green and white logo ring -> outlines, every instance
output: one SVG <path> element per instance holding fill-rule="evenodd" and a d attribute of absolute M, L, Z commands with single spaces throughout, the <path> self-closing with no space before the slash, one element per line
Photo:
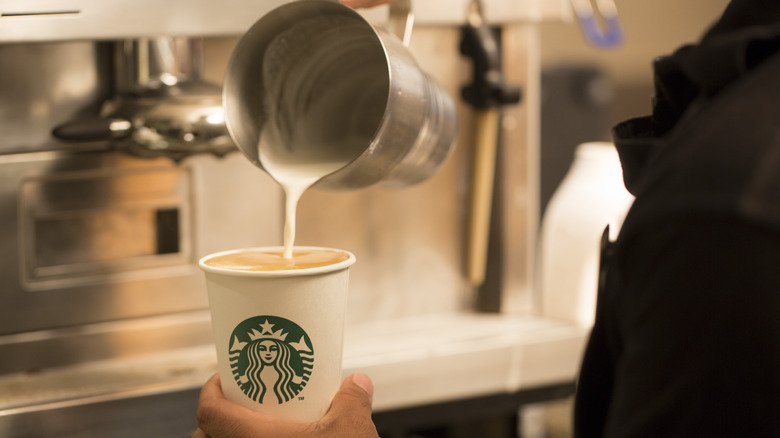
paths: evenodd
<path fill-rule="evenodd" d="M 262 404 L 282 404 L 294 399 L 303 389 L 309 381 L 314 365 L 314 347 L 307 333 L 297 324 L 287 319 L 270 315 L 261 315 L 246 319 L 237 325 L 231 335 L 229 355 L 232 374 L 240 389 L 252 400 Z"/>

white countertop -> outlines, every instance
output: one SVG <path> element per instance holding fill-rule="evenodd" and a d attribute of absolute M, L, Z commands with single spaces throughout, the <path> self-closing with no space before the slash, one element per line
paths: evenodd
<path fill-rule="evenodd" d="M 378 411 L 490 394 L 509 393 L 542 385 L 573 381 L 578 370 L 587 330 L 571 323 L 530 316 L 510 316 L 483 314 L 457 314 L 428 316 L 380 322 L 349 331 L 345 336 L 344 375 L 358 371 L 369 374 L 375 386 L 374 408 Z"/>
<path fill-rule="evenodd" d="M 574 381 L 588 330 L 574 324 L 533 316 L 509 316 L 482 314 L 449 314 L 384 321 L 348 328 L 345 338 L 344 376 L 358 371 L 368 374 L 375 384 L 374 410 L 380 411 L 492 394 L 511 393 L 522 389 Z M 32 410 L 53 409 L 63 405 L 84 404 L 135 396 L 197 388 L 216 371 L 216 358 L 212 345 L 205 346 L 156 355 L 102 361 L 36 372 L 0 376 L 0 416 Z"/>

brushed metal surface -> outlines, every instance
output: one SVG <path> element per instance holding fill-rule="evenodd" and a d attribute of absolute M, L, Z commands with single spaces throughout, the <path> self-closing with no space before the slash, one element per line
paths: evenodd
<path fill-rule="evenodd" d="M 207 306 L 194 261 L 191 176 L 187 167 L 176 167 L 168 161 L 141 161 L 115 153 L 62 152 L 58 153 L 37 153 L 0 157 L 0 185 L 3 191 L 0 200 L 0 226 L 8 237 L 0 242 L 2 293 L 0 297 L 0 335 L 202 308 Z M 156 210 L 176 208 L 180 215 L 180 239 L 178 251 L 168 254 L 157 254 L 154 235 L 161 231 L 152 217 Z"/>
<path fill-rule="evenodd" d="M 104 100 L 110 96 L 113 79 L 111 72 L 112 60 L 111 43 L 75 42 L 20 44 L 0 44 L 0 99 L 0 154 L 28 152 L 55 149 L 60 149 L 49 133 L 53 127 L 70 119 L 95 113 Z"/>
<path fill-rule="evenodd" d="M 119 357 L 210 342 L 210 327 L 203 323 L 158 331 L 149 317 L 180 314 L 208 308 L 202 276 L 194 261 L 207 253 L 249 245 L 278 243 L 281 227 L 281 198 L 272 182 L 237 154 L 221 159 L 203 155 L 178 166 L 165 159 L 145 160 L 113 152 L 93 151 L 43 152 L 0 156 L 0 227 L 3 231 L 0 247 L 0 347 L 3 359 L 0 373 L 65 365 L 114 356 Z M 157 240 L 166 224 L 155 220 L 155 212 L 177 210 L 178 245 L 161 251 Z M 150 327 L 129 332 L 111 322 L 146 321 Z M 224 191 L 242 183 L 258 191 L 248 203 L 245 194 Z M 82 336 L 82 332 L 93 333 L 98 324 L 101 336 Z"/>
<path fill-rule="evenodd" d="M 207 302 L 201 274 L 193 262 L 206 253 L 252 244 L 277 243 L 277 232 L 282 226 L 280 193 L 273 182 L 236 153 L 222 158 L 198 155 L 178 164 L 168 159 L 143 159 L 111 151 L 107 142 L 61 143 L 51 137 L 51 129 L 66 120 L 93 114 L 112 91 L 112 43 L 74 42 L 0 45 L 0 133 L 0 322 L 0 374 L 70 365 L 114 357 L 125 357 L 210 343 L 209 320 L 194 322 L 186 316 L 206 310 Z"/>

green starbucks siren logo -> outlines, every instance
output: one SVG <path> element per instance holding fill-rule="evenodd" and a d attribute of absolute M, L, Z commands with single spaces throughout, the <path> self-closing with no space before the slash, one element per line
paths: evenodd
<path fill-rule="evenodd" d="M 241 390 L 254 401 L 267 404 L 282 404 L 296 397 L 306 385 L 310 377 L 314 363 L 314 352 L 311 340 L 301 327 L 289 320 L 277 316 L 263 315 L 246 319 L 235 328 L 231 336 L 229 354 L 232 373 Z"/>

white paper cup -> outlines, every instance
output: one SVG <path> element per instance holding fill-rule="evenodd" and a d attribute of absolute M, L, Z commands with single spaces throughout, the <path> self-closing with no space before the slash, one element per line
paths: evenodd
<path fill-rule="evenodd" d="M 206 265 L 205 261 L 218 256 L 247 251 L 282 251 L 281 246 L 224 251 L 203 257 L 198 264 L 205 274 L 222 389 L 227 399 L 253 410 L 263 412 L 278 418 L 311 422 L 319 420 L 326 412 L 340 384 L 344 325 L 348 284 L 348 269 L 355 261 L 354 255 L 346 251 L 328 248 L 296 247 L 296 250 L 323 250 L 341 252 L 349 257 L 345 260 L 329 265 L 303 269 L 268 271 L 233 270 Z"/>

